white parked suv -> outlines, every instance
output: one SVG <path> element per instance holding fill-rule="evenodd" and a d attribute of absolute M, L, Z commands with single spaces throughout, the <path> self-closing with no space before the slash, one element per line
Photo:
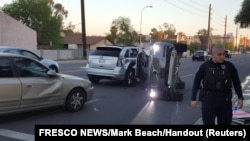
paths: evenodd
<path fill-rule="evenodd" d="M 99 46 L 89 55 L 88 62 L 86 65 L 85 71 L 90 81 L 94 83 L 98 83 L 101 79 L 107 79 L 120 80 L 124 81 L 124 84 L 128 86 L 132 86 L 136 81 L 135 76 L 135 72 L 136 58 L 138 54 L 138 53 L 143 50 L 139 47 L 133 46 L 119 46 L 115 45 L 117 46 Z"/>

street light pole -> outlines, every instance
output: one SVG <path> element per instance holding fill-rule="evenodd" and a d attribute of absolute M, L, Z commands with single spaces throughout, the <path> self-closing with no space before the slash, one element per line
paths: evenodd
<path fill-rule="evenodd" d="M 143 7 L 141 11 L 140 24 L 140 47 L 142 47 L 142 40 L 141 42 L 142 34 L 142 18 L 143 10 L 146 8 L 152 8 L 154 6 L 147 6 Z"/>

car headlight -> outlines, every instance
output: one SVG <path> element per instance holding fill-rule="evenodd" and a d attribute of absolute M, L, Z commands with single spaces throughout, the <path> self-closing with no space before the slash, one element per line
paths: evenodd
<path fill-rule="evenodd" d="M 159 51 L 159 46 L 157 45 L 153 45 L 154 54 Z"/>
<path fill-rule="evenodd" d="M 157 96 L 157 94 L 155 90 L 151 88 L 149 94 L 149 96 L 153 98 Z"/>

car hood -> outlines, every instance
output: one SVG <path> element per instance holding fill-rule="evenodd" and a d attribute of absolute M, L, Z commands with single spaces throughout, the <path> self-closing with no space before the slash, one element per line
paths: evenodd
<path fill-rule="evenodd" d="M 47 65 L 45 66 L 50 66 L 52 64 L 56 64 L 58 67 L 58 63 L 55 61 L 48 59 L 43 58 L 40 62 L 43 64 Z"/>
<path fill-rule="evenodd" d="M 84 79 L 85 78 L 77 77 L 78 76 L 68 75 L 68 74 L 61 74 L 61 73 L 58 73 L 59 76 L 62 77 L 63 79 L 67 81 L 67 80 L 74 80 L 79 82 L 79 81 L 82 81 L 82 82 L 92 83 L 88 79 Z M 71 81 L 72 82 L 72 81 Z M 74 81 L 73 82 L 74 82 Z"/>

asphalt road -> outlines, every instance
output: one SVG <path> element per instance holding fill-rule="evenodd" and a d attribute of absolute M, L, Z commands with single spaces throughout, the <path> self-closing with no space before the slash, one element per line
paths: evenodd
<path fill-rule="evenodd" d="M 69 113 L 57 108 L 49 109 L 4 117 L 0 118 L 0 141 L 6 141 L 29 140 L 34 140 L 34 127 L 38 124 L 56 124 L 63 125 L 67 124 L 72 125 L 147 125 L 194 125 L 200 118 L 200 107 L 193 109 L 190 105 L 190 98 L 193 78 L 196 71 L 202 62 L 192 61 L 191 58 L 181 58 L 180 74 L 181 78 L 186 84 L 184 91 L 184 97 L 183 101 L 175 101 L 153 100 L 149 99 L 142 84 L 138 84 L 133 87 L 125 87 L 121 82 L 112 80 L 101 80 L 99 84 L 94 84 L 95 90 L 95 94 L 92 100 L 87 103 L 84 109 L 76 113 Z M 238 69 L 245 94 L 249 96 L 247 81 L 249 81 L 250 66 L 247 60 L 250 56 L 250 54 L 241 54 L 243 55 L 232 56 L 232 58 L 228 59 L 234 63 Z M 60 61 L 60 72 L 77 76 L 87 78 L 84 69 L 86 61 L 77 60 L 79 61 Z"/>

